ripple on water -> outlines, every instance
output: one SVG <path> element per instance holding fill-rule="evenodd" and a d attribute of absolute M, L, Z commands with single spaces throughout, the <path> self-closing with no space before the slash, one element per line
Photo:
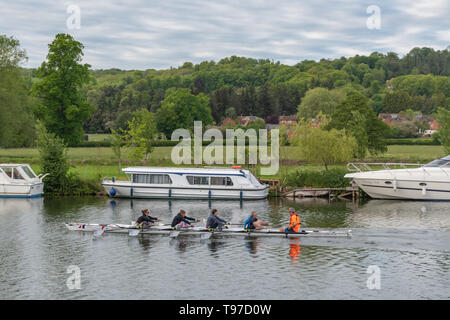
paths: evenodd
<path fill-rule="evenodd" d="M 189 201 L 185 202 L 117 201 L 113 208 L 107 200 L 68 200 L 64 201 L 47 199 L 43 202 L 4 202 L 0 215 L 0 268 L 0 298 L 20 299 L 353 299 L 446 299 L 450 297 L 448 282 L 450 275 L 449 265 L 450 239 L 449 204 L 432 204 L 408 205 L 404 208 L 401 202 L 370 202 L 362 206 L 353 207 L 345 203 L 324 205 L 319 202 L 244 202 L 243 207 L 234 202 L 213 203 Z M 71 232 L 62 227 L 65 221 L 126 223 L 136 219 L 142 207 L 150 207 L 154 216 L 162 216 L 167 222 L 182 206 L 192 215 L 200 218 L 207 217 L 211 206 L 219 208 L 224 217 L 235 222 L 242 221 L 250 210 L 257 209 L 262 219 L 272 221 L 277 227 L 287 222 L 287 209 L 293 205 L 301 214 L 304 227 L 354 229 L 354 236 L 350 239 L 299 239 L 271 238 L 249 239 L 237 237 L 202 241 L 195 237 L 170 239 L 166 236 L 145 236 L 131 237 L 127 235 L 107 234 L 95 240 L 91 234 Z M 368 290 L 367 285 L 367 267 L 378 264 L 381 271 L 381 290 Z M 78 265 L 81 271 L 81 290 L 67 289 L 67 267 L 71 265 Z"/>

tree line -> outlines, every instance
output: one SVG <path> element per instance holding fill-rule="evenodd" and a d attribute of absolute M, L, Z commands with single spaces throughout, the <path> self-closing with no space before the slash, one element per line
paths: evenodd
<path fill-rule="evenodd" d="M 69 35 L 59 34 L 49 46 L 49 52 L 45 61 L 36 69 L 25 69 L 20 67 L 26 60 L 25 50 L 20 47 L 19 41 L 11 37 L 0 36 L 0 146 L 7 147 L 32 145 L 34 141 L 34 125 L 37 120 L 43 122 L 47 129 L 61 137 L 70 145 L 77 145 L 81 140 L 83 133 L 106 133 L 132 130 L 133 118 L 153 119 L 155 132 L 169 137 L 175 127 L 189 127 L 188 121 L 201 120 L 207 125 L 218 124 L 227 117 L 234 118 L 240 115 L 252 115 L 262 118 L 268 123 L 277 123 L 280 115 L 297 114 L 299 118 L 310 119 L 322 114 L 332 119 L 337 117 L 337 112 L 343 104 L 354 103 L 346 108 L 370 118 L 381 112 L 397 113 L 405 110 L 419 111 L 424 114 L 435 114 L 439 108 L 450 110 L 450 54 L 448 50 L 436 50 L 429 48 L 415 48 L 402 57 L 392 52 L 385 54 L 375 52 L 367 56 L 342 57 L 337 59 L 305 60 L 291 66 L 265 59 L 256 59 L 232 56 L 218 61 L 204 61 L 198 64 L 187 62 L 180 67 L 163 70 L 91 70 L 90 66 L 82 63 L 83 45 Z M 373 114 L 366 111 L 358 110 L 358 105 L 366 104 Z M 152 113 L 152 117 L 144 116 L 142 110 Z"/>

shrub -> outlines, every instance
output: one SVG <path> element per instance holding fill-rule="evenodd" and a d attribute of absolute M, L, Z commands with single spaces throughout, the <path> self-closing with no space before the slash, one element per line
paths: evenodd
<path fill-rule="evenodd" d="M 286 185 L 290 186 L 301 187 L 326 188 L 344 188 L 351 185 L 349 179 L 344 178 L 344 175 L 349 172 L 344 168 L 331 168 L 327 170 L 307 169 L 301 169 L 288 175 L 286 178 Z"/>

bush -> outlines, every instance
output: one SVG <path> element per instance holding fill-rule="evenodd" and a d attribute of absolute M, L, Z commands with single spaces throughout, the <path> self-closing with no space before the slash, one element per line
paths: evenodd
<path fill-rule="evenodd" d="M 301 169 L 289 174 L 286 178 L 286 185 L 290 186 L 301 187 L 326 188 L 344 188 L 350 186 L 350 180 L 343 177 L 348 171 L 344 168 L 332 168 L 328 170 Z"/>
<path fill-rule="evenodd" d="M 60 189 L 66 182 L 69 166 L 67 159 L 67 152 L 66 145 L 62 139 L 58 137 L 53 133 L 48 132 L 45 127 L 40 121 L 36 126 L 37 138 L 37 144 L 40 156 L 40 162 L 43 173 L 49 173 L 44 182 L 44 192 L 58 192 Z"/>

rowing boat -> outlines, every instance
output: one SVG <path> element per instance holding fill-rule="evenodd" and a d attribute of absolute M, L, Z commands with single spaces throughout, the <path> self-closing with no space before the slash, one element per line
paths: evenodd
<path fill-rule="evenodd" d="M 221 230 L 223 231 L 213 230 L 203 227 L 192 227 L 186 228 L 176 229 L 177 235 L 201 235 L 210 234 L 215 237 L 226 236 L 235 236 L 258 237 L 262 236 L 277 237 L 351 237 L 351 230 L 340 231 L 328 230 L 302 230 L 299 232 L 288 232 L 290 233 L 281 232 L 277 229 L 247 230 L 242 228 L 230 227 Z M 137 229 L 136 225 L 114 224 L 94 224 L 72 223 L 66 223 L 65 226 L 70 230 L 74 231 L 95 232 L 100 231 L 108 233 L 127 233 L 131 235 L 130 231 L 139 231 L 140 234 L 159 235 L 171 235 L 175 230 L 169 225 L 156 225 L 146 229 Z"/>

